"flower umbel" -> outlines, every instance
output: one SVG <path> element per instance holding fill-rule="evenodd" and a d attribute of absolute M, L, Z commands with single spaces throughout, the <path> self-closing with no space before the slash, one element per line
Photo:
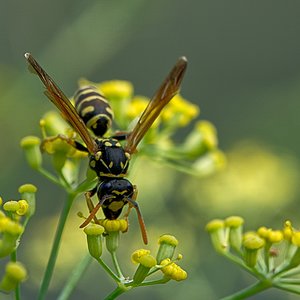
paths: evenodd
<path fill-rule="evenodd" d="M 285 222 L 282 230 L 276 230 L 263 226 L 256 231 L 242 232 L 243 219 L 236 216 L 227 218 L 222 224 L 222 220 L 214 220 L 207 224 L 207 231 L 210 233 L 214 247 L 221 254 L 252 274 L 258 281 L 257 285 L 245 289 L 233 295 L 230 299 L 234 299 L 235 296 L 241 299 L 248 296 L 268 288 L 273 287 L 289 291 L 293 293 L 300 294 L 300 289 L 293 284 L 298 282 L 297 276 L 300 272 L 300 232 L 294 229 L 290 221 Z M 221 244 L 228 244 L 227 251 L 222 251 Z M 227 233 L 234 230 L 233 235 Z M 231 247 L 235 252 L 230 251 Z M 242 235 L 242 243 L 240 242 Z"/>

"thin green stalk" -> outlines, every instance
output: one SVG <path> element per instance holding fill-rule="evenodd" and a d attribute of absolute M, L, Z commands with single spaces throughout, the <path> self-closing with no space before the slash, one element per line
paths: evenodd
<path fill-rule="evenodd" d="M 245 299 L 271 287 L 272 285 L 270 282 L 266 281 L 260 281 L 238 292 L 226 297 L 225 297 L 220 300 L 238 300 Z"/>
<path fill-rule="evenodd" d="M 125 278 L 124 277 L 119 265 L 118 260 L 116 254 L 116 252 L 112 252 L 111 254 L 113 263 L 117 272 L 118 276 L 121 280 Z"/>
<path fill-rule="evenodd" d="M 52 174 L 46 170 L 42 168 L 39 168 L 38 171 L 40 173 L 50 181 L 53 183 L 62 187 L 65 188 L 65 186 L 59 179 Z"/>
<path fill-rule="evenodd" d="M 296 294 L 300 295 L 300 287 L 298 286 L 293 285 L 289 284 L 278 284 L 273 286 L 277 287 L 279 289 L 290 292 Z"/>
<path fill-rule="evenodd" d="M 155 280 L 142 282 L 139 286 L 150 286 L 160 284 L 164 284 L 169 281 L 171 280 L 171 279 L 167 277 L 163 277 L 162 279 Z"/>
<path fill-rule="evenodd" d="M 72 272 L 58 298 L 58 300 L 64 300 L 68 299 L 71 294 L 84 273 L 87 269 L 93 259 L 88 253 L 84 258 L 80 261 Z"/>
<path fill-rule="evenodd" d="M 15 300 L 19 300 L 21 299 L 20 290 L 20 286 L 18 283 L 15 289 Z M 12 262 L 16 262 L 17 260 L 17 254 L 16 250 L 12 252 L 10 256 L 10 259 Z"/>
<path fill-rule="evenodd" d="M 59 249 L 62 235 L 68 215 L 74 199 L 76 195 L 72 193 L 69 193 L 67 200 L 64 205 L 63 209 L 61 213 L 54 240 L 49 258 L 45 273 L 42 282 L 38 297 L 39 300 L 44 300 L 52 277 Z"/>
<path fill-rule="evenodd" d="M 107 266 L 105 262 L 100 258 L 97 259 L 98 262 L 104 269 L 116 282 L 120 283 L 121 281 L 119 277 L 111 270 L 109 266 Z"/>

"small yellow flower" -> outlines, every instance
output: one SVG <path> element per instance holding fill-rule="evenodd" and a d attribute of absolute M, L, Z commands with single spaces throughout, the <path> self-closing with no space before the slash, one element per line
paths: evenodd
<path fill-rule="evenodd" d="M 244 222 L 244 219 L 238 216 L 232 216 L 225 219 L 225 224 L 229 229 L 229 238 L 230 244 L 235 250 L 240 251 L 240 250 L 242 243 L 242 236 L 243 228 L 242 226 Z"/>
<path fill-rule="evenodd" d="M 236 228 L 242 226 L 244 223 L 244 219 L 242 217 L 236 216 L 231 216 L 225 219 L 225 225 L 231 228 Z"/>
<path fill-rule="evenodd" d="M 4 218 L 0 219 L 0 231 L 8 233 L 12 235 L 18 236 L 19 235 L 23 233 L 24 229 L 25 228 L 21 225 L 9 219 L 8 220 L 4 220 L 2 219 Z"/>
<path fill-rule="evenodd" d="M 3 208 L 5 211 L 13 212 L 16 212 L 19 208 L 19 203 L 17 201 L 11 200 L 12 201 L 6 201 L 8 202 L 4 203 Z"/>
<path fill-rule="evenodd" d="M 291 242 L 292 240 L 292 242 L 295 246 L 300 247 L 300 232 L 298 231 L 299 232 L 294 232 L 292 236 Z"/>
<path fill-rule="evenodd" d="M 41 142 L 39 138 L 34 136 L 27 136 L 22 139 L 20 143 L 21 147 L 24 149 L 27 161 L 32 168 L 35 169 L 39 169 L 42 163 L 42 157 L 40 149 L 40 144 Z"/>
<path fill-rule="evenodd" d="M 175 247 L 178 245 L 178 241 L 174 236 L 165 234 L 166 235 L 163 235 L 159 238 L 158 243 L 160 244 L 164 244 L 162 243 L 168 244 Z"/>
<path fill-rule="evenodd" d="M 169 259 L 167 258 L 168 259 L 164 259 L 161 263 L 162 267 L 161 270 L 165 275 L 166 276 L 174 280 L 178 281 L 185 280 L 187 277 L 187 272 L 180 267 Z"/>
<path fill-rule="evenodd" d="M 199 107 L 189 102 L 180 95 L 178 94 L 173 97 L 173 98 L 166 108 L 162 111 L 162 113 L 161 117 L 164 122 L 169 123 L 167 122 L 172 122 L 175 120 L 178 125 L 183 127 L 189 124 L 191 120 L 195 118 L 199 113 Z"/>
<path fill-rule="evenodd" d="M 99 220 L 101 225 L 104 227 L 107 232 L 112 232 L 119 231 L 123 232 L 127 230 L 128 228 L 128 224 L 127 220 L 123 219 L 119 219 L 115 220 L 103 219 L 105 220 Z"/>
<path fill-rule="evenodd" d="M 225 224 L 224 220 L 216 219 L 215 219 L 207 223 L 205 230 L 206 229 L 210 234 L 212 243 L 216 251 L 222 253 L 228 250 L 228 244 L 227 239 L 225 233 Z"/>
<path fill-rule="evenodd" d="M 139 265 L 133 277 L 133 280 L 135 284 L 140 284 L 147 276 L 151 268 L 155 266 L 157 263 L 156 259 L 151 255 L 150 256 L 150 251 L 144 249 L 140 249 L 135 251 L 132 255 L 131 260 L 132 258 L 133 263 L 139 263 Z"/>
<path fill-rule="evenodd" d="M 24 266 L 19 262 L 9 262 L 6 266 L 4 277 L 2 279 L 0 283 L 0 290 L 7 292 L 9 292 L 15 289 L 18 283 L 19 283 L 25 280 L 27 276 L 27 272 Z"/>
<path fill-rule="evenodd" d="M 278 243 L 282 241 L 284 237 L 282 231 L 278 230 L 272 230 L 271 232 L 270 230 L 268 237 L 268 241 L 271 243 Z"/>
<path fill-rule="evenodd" d="M 178 244 L 178 241 L 174 236 L 170 235 L 162 235 L 159 239 L 158 243 L 159 243 L 160 246 L 159 247 L 156 258 L 159 263 L 163 260 L 167 258 L 172 258 L 174 254 L 175 249 Z"/>
<path fill-rule="evenodd" d="M 24 184 L 19 187 L 18 192 L 22 194 L 23 193 L 36 193 L 37 191 L 36 185 L 35 187 L 33 184 Z"/>
<path fill-rule="evenodd" d="M 258 252 L 265 244 L 265 240 L 261 238 L 258 234 L 251 232 L 249 232 L 244 235 L 243 244 L 245 252 L 244 253 L 244 259 L 246 263 L 249 267 L 253 267 L 255 266 L 257 262 Z"/>
<path fill-rule="evenodd" d="M 102 94 L 108 99 L 115 98 L 121 99 L 126 98 L 124 99 L 132 97 L 133 91 L 133 87 L 132 83 L 128 81 L 119 80 L 103 81 L 105 82 L 95 83 L 90 81 L 84 78 L 81 78 L 78 83 L 80 87 L 87 86 L 95 86 L 99 91 Z"/>
<path fill-rule="evenodd" d="M 139 249 L 135 251 L 134 251 L 131 256 L 131 258 L 132 262 L 137 264 L 140 263 L 141 256 L 142 257 L 146 255 L 149 255 L 150 254 L 150 250 L 143 249 Z"/>
<path fill-rule="evenodd" d="M 103 226 L 96 224 L 90 224 L 84 228 L 84 232 L 86 233 L 87 237 L 87 239 L 88 249 L 91 256 L 97 259 L 102 255 L 102 235 L 104 231 L 105 230 Z"/>
<path fill-rule="evenodd" d="M 288 241 L 291 241 L 293 234 L 294 231 L 292 225 L 290 221 L 286 221 L 284 224 L 283 233 L 284 239 Z"/>
<path fill-rule="evenodd" d="M 21 216 L 25 215 L 27 213 L 29 206 L 28 202 L 25 200 L 19 200 L 18 203 L 19 207 L 16 211 L 17 214 Z"/>
<path fill-rule="evenodd" d="M 141 96 L 135 96 L 130 103 L 130 105 L 128 105 L 128 110 L 127 108 L 126 115 L 131 119 L 133 119 L 140 116 L 145 109 L 149 102 L 149 100 L 147 97 Z"/>
<path fill-rule="evenodd" d="M 103 234 L 105 230 L 104 227 L 98 224 L 94 224 L 90 223 L 89 225 L 84 228 L 84 232 L 88 235 L 99 235 Z"/>
<path fill-rule="evenodd" d="M 26 214 L 28 217 L 32 216 L 35 212 L 35 204 L 36 200 L 35 197 L 37 190 L 36 186 L 35 186 L 31 184 L 24 184 L 19 187 L 18 191 L 21 195 L 21 198 L 26 200 L 29 206 L 28 207 Z"/>

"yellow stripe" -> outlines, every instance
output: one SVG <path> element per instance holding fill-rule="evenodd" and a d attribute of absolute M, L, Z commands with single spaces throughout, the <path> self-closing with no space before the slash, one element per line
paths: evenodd
<path fill-rule="evenodd" d="M 90 105 L 91 106 L 88 106 L 81 110 L 81 112 L 80 112 L 82 117 L 83 117 L 87 114 L 92 112 L 96 110 L 95 109 L 94 106 Z"/>
<path fill-rule="evenodd" d="M 89 128 L 93 128 L 93 125 L 96 124 L 97 120 L 103 117 L 107 119 L 108 121 L 109 127 L 111 123 L 111 120 L 107 115 L 103 114 L 99 114 L 95 116 L 90 119 L 86 124 L 87 127 Z"/>
<path fill-rule="evenodd" d="M 83 104 L 92 100 L 98 100 L 103 102 L 109 105 L 109 102 L 103 97 L 99 94 L 97 95 L 92 95 L 85 98 L 80 101 L 81 102 L 77 104 L 77 110 L 80 111 L 81 107 Z M 79 93 L 78 98 L 80 95 Z"/>

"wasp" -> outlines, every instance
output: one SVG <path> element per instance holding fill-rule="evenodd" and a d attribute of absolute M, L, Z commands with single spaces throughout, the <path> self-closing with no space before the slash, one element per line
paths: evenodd
<path fill-rule="evenodd" d="M 65 137 L 64 139 L 79 150 L 89 152 L 89 165 L 91 169 L 95 171 L 99 180 L 95 188 L 85 193 L 86 200 L 90 213 L 86 220 L 80 227 L 84 227 L 93 219 L 97 222 L 96 213 L 101 207 L 106 218 L 112 220 L 117 219 L 120 215 L 124 206 L 128 204 L 128 215 L 132 207 L 136 210 L 143 240 L 146 245 L 148 240 L 144 221 L 139 207 L 136 201 L 137 193 L 137 189 L 126 177 L 131 155 L 135 153 L 138 145 L 153 123 L 158 117 L 162 110 L 179 91 L 187 65 L 187 61 L 185 57 L 180 57 L 148 104 L 132 131 L 127 134 L 105 138 L 103 136 L 111 124 L 113 113 L 106 99 L 91 87 L 86 87 L 78 91 L 75 95 L 75 108 L 68 98 L 53 80 L 38 63 L 29 52 L 24 55 L 34 73 L 38 75 L 46 89 L 45 94 L 54 104 L 73 128 L 79 134 L 85 145 Z M 95 207 L 90 198 L 96 194 L 99 201 Z M 124 148 L 120 143 L 121 139 L 126 139 Z M 93 137 L 88 128 L 92 131 L 96 137 Z M 93 100 L 98 100 L 96 104 Z"/>

